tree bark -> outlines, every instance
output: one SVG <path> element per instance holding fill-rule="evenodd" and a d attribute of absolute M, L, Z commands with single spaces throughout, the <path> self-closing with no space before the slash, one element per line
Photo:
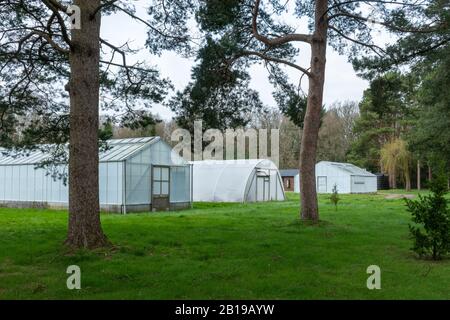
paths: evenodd
<path fill-rule="evenodd" d="M 387 175 L 388 173 L 389 187 L 391 189 L 396 189 L 397 187 L 397 181 L 396 176 L 397 178 L 397 172 L 395 168 L 391 168 L 390 170 L 389 168 Z"/>
<path fill-rule="evenodd" d="M 101 4 L 99 0 L 76 0 L 74 4 L 81 8 L 81 30 L 72 30 L 72 49 L 70 55 L 71 76 L 69 85 L 70 99 L 70 139 L 69 162 L 69 216 L 67 245 L 74 248 L 95 248 L 105 246 L 108 242 L 102 230 L 100 219 L 99 194 L 99 157 L 98 153 L 99 103 L 99 71 L 100 49 L 100 32 L 101 16 L 98 12 L 95 17 L 91 17 L 94 11 Z"/>
<path fill-rule="evenodd" d="M 417 189 L 420 190 L 421 190 L 421 169 L 420 160 L 418 160 L 417 163 Z"/>
<path fill-rule="evenodd" d="M 323 100 L 323 95 L 325 75 L 327 36 L 328 28 L 326 18 L 326 13 L 328 5 L 327 0 L 317 0 L 315 11 L 315 30 L 313 34 L 311 46 L 311 59 L 308 98 L 301 144 L 300 159 L 300 171 L 301 177 L 300 181 L 301 203 L 301 218 L 305 220 L 319 221 L 319 215 L 316 186 L 315 168 L 318 136 L 320 125 L 320 118 Z"/>
<path fill-rule="evenodd" d="M 395 168 L 392 172 L 391 176 L 390 174 L 391 182 L 391 189 L 397 189 L 397 172 Z"/>
<path fill-rule="evenodd" d="M 409 171 L 407 172 L 405 172 L 405 187 L 406 191 L 411 191 L 411 179 Z"/>

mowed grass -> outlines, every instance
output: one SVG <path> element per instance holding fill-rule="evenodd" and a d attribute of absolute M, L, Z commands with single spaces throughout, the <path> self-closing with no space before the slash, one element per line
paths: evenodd
<path fill-rule="evenodd" d="M 193 209 L 179 212 L 120 215 L 102 215 L 103 228 L 115 247 L 91 252 L 68 253 L 63 246 L 67 225 L 67 212 L 57 211 L 0 209 L 0 299 L 450 299 L 450 260 L 436 262 L 419 260 L 410 250 L 411 244 L 408 231 L 410 216 L 406 211 L 403 200 L 386 200 L 385 195 L 343 195 L 337 212 L 330 203 L 327 196 L 320 196 L 321 223 L 317 227 L 302 223 L 298 217 L 298 195 L 289 194 L 289 200 L 284 202 L 249 204 L 196 204 Z M 81 267 L 81 290 L 68 290 L 66 286 L 66 267 L 74 264 Z M 366 270 L 369 265 L 378 265 L 381 269 L 381 290 L 368 290 L 366 286 L 367 275 Z"/>

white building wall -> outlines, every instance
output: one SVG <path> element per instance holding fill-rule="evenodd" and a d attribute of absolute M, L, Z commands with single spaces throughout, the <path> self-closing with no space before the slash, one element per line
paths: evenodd
<path fill-rule="evenodd" d="M 106 163 L 100 163 L 99 168 L 99 180 L 100 204 L 111 205 L 122 205 L 123 191 L 123 162 L 108 162 Z"/>
<path fill-rule="evenodd" d="M 373 175 L 364 175 L 358 176 L 340 169 L 331 163 L 327 162 L 319 162 L 316 166 L 316 187 L 318 193 L 332 193 L 333 185 L 337 184 L 338 192 L 343 194 L 356 193 L 373 193 L 377 192 L 377 178 Z M 300 175 L 296 175 L 294 178 L 294 193 L 300 193 Z M 326 177 L 326 190 L 319 190 L 318 177 Z"/>
<path fill-rule="evenodd" d="M 64 180 L 52 177 L 45 168 L 36 168 L 35 165 L 17 165 L 15 166 L 0 166 L 0 201 L 36 202 L 51 203 L 64 205 L 68 204 L 68 184 L 64 184 Z M 122 163 L 118 162 L 116 163 L 101 163 L 99 167 L 100 201 L 101 204 L 122 204 Z M 62 174 L 67 173 L 67 165 L 61 165 L 56 168 L 57 172 Z"/>
<path fill-rule="evenodd" d="M 284 201 L 285 199 L 284 188 L 281 176 L 280 175 L 278 170 L 274 171 L 271 171 L 271 183 L 273 183 L 274 188 L 271 187 L 271 200 L 276 201 Z"/>
<path fill-rule="evenodd" d="M 367 186 L 368 186 L 366 190 L 367 192 L 372 193 L 376 193 L 378 191 L 378 187 L 377 178 L 376 176 L 372 177 L 368 177 L 368 181 Z"/>
<path fill-rule="evenodd" d="M 326 177 L 326 191 L 318 190 L 319 193 L 332 193 L 333 186 L 336 184 L 339 193 L 351 193 L 350 180 L 350 174 L 345 172 L 330 164 L 325 162 L 319 162 L 316 166 L 316 185 L 317 189 L 319 188 L 318 183 L 319 177 Z"/>
<path fill-rule="evenodd" d="M 375 175 L 375 177 L 367 176 L 352 176 L 351 179 L 351 193 L 372 193 L 377 192 L 377 179 Z"/>
<path fill-rule="evenodd" d="M 247 201 L 250 202 L 254 202 L 257 200 L 256 195 L 257 197 L 256 190 L 256 175 L 254 171 L 249 179 L 249 185 L 247 193 Z"/>
<path fill-rule="evenodd" d="M 33 165 L 17 165 L 13 166 L 0 166 L 0 201 L 35 202 L 68 203 L 68 187 L 62 179 L 54 178 L 50 175 L 46 169 L 41 168 L 37 168 Z M 61 165 L 56 169 L 62 173 L 67 172 L 67 166 Z"/>
<path fill-rule="evenodd" d="M 294 193 L 300 193 L 300 174 L 296 174 L 298 175 L 294 176 Z"/>
<path fill-rule="evenodd" d="M 277 181 L 276 186 L 276 197 L 274 200 L 280 201 L 284 201 L 285 200 L 284 187 L 282 182 L 282 178 L 281 177 L 277 177 L 276 176 L 275 181 Z M 279 175 L 278 171 L 277 174 L 278 175 Z"/>

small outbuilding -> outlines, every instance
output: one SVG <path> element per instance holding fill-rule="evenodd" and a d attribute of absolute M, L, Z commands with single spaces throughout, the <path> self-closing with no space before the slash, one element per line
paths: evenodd
<path fill-rule="evenodd" d="M 251 160 L 243 159 L 241 160 L 215 160 L 195 161 L 190 163 L 193 165 L 193 201 L 218 202 L 245 202 L 268 201 L 280 201 L 285 200 L 283 185 L 280 174 L 277 167 L 271 160 L 261 159 Z"/>
<path fill-rule="evenodd" d="M 100 205 L 102 210 L 121 213 L 147 211 L 176 209 L 190 207 L 192 202 L 192 169 L 190 164 L 174 152 L 170 146 L 157 137 L 147 137 L 130 139 L 117 139 L 108 141 L 106 150 L 99 153 L 100 162 L 99 169 Z M 30 151 L 25 155 L 5 153 L 6 150 L 0 149 L 0 206 L 19 207 L 41 207 L 66 208 L 68 204 L 68 186 L 63 179 L 59 179 L 40 166 L 45 160 L 49 159 L 50 154 L 42 151 Z M 62 163 L 54 166 L 52 172 L 67 173 L 67 164 Z"/>
<path fill-rule="evenodd" d="M 281 169 L 280 172 L 281 177 L 282 177 L 284 189 L 285 191 L 289 191 L 299 193 L 299 170 L 297 169 Z"/>
<path fill-rule="evenodd" d="M 318 193 L 332 193 L 333 186 L 336 184 L 339 193 L 375 193 L 379 189 L 377 181 L 377 176 L 350 163 L 340 163 L 334 162 L 322 161 L 317 163 L 315 168 L 316 172 L 316 187 Z M 295 169 L 287 169 L 285 170 L 279 170 L 283 180 L 283 186 L 286 191 L 292 191 L 296 193 L 300 193 L 300 177 L 299 170 Z"/>
<path fill-rule="evenodd" d="M 349 163 L 340 163 L 334 162 L 322 161 L 317 163 L 315 168 L 316 172 L 316 185 L 318 193 L 332 193 L 332 189 L 336 184 L 338 192 L 342 194 L 357 193 L 377 193 L 377 176 L 361 168 Z"/>

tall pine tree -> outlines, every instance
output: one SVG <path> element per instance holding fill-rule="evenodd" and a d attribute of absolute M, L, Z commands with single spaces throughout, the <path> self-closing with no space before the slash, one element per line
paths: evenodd
<path fill-rule="evenodd" d="M 119 12 L 147 26 L 149 38 L 146 46 L 154 53 L 159 53 L 164 49 L 173 48 L 175 42 L 178 49 L 188 42 L 185 17 L 188 8 L 184 2 L 172 0 L 170 5 L 164 6 L 165 1 L 155 0 L 151 2 L 149 15 L 145 18 L 138 16 L 134 7 L 129 1 L 113 0 L 75 0 L 71 1 L 47 0 L 1 0 L 0 5 L 0 132 L 2 146 L 25 148 L 35 147 L 40 143 L 69 144 L 69 217 L 67 245 L 76 248 L 94 248 L 108 244 L 100 223 L 98 167 L 99 163 L 99 107 L 112 110 L 118 119 L 123 118 L 128 122 L 145 122 L 146 113 L 138 108 L 144 99 L 148 105 L 164 100 L 170 82 L 159 77 L 159 72 L 143 63 L 129 64 L 127 58 L 133 51 L 128 44 L 117 44 L 100 36 L 102 16 Z M 159 19 L 166 19 L 163 25 L 149 18 L 159 14 Z M 74 20 L 76 28 L 70 29 L 69 16 Z"/>
<path fill-rule="evenodd" d="M 303 122 L 303 130 L 300 155 L 301 188 L 301 215 L 302 219 L 318 221 L 319 217 L 315 178 L 315 168 L 318 136 L 323 100 L 325 77 L 327 46 L 331 46 L 342 54 L 347 54 L 357 69 L 368 76 L 373 76 L 373 72 L 382 72 L 388 70 L 392 65 L 410 62 L 413 58 L 444 45 L 450 41 L 446 29 L 445 15 L 448 10 L 448 3 L 442 0 L 410 1 L 359 1 L 297 0 L 293 6 L 291 2 L 272 0 L 209 0 L 200 2 L 196 18 L 209 41 L 204 43 L 205 46 L 214 46 L 218 54 L 202 56 L 200 63 L 209 67 L 203 69 L 209 73 L 213 72 L 225 82 L 229 79 L 233 81 L 252 64 L 263 61 L 270 73 L 279 70 L 274 66 L 285 66 L 298 71 L 309 83 L 306 109 L 297 108 L 298 112 L 304 112 Z M 371 33 L 384 29 L 395 36 L 398 40 L 395 44 L 386 46 L 375 44 Z M 299 22 L 305 17 L 308 21 L 308 27 L 299 32 L 282 18 L 286 13 L 296 17 Z M 298 59 L 301 55 L 299 47 L 294 45 L 300 44 L 306 45 L 311 56 L 309 64 L 304 66 L 298 64 Z M 272 75 L 272 79 L 280 79 L 279 75 Z M 208 83 L 201 84 L 207 87 Z"/>

